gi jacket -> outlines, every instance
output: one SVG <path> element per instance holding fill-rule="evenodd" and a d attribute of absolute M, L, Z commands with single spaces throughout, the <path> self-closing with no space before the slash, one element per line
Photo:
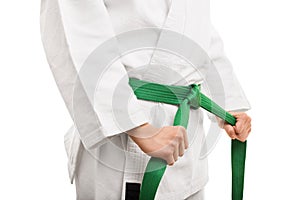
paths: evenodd
<path fill-rule="evenodd" d="M 147 122 L 152 122 L 150 109 L 152 105 L 169 107 L 170 111 L 166 114 L 170 116 L 176 111 L 176 106 L 165 105 L 137 100 L 128 84 L 128 72 L 133 70 L 132 77 L 169 84 L 182 84 L 184 79 L 184 84 L 196 83 L 201 84 L 203 80 L 213 78 L 206 74 L 197 75 L 195 68 L 191 67 L 188 62 L 167 53 L 153 50 L 147 50 L 139 52 L 135 52 L 113 62 L 109 68 L 100 79 L 92 97 L 85 93 L 85 88 L 78 81 L 78 74 L 88 58 L 99 46 L 116 35 L 129 31 L 147 28 L 167 29 L 190 38 L 206 52 L 219 73 L 225 96 L 226 101 L 224 106 L 226 110 L 246 110 L 250 108 L 249 104 L 234 74 L 232 67 L 223 50 L 223 44 L 218 34 L 211 24 L 209 8 L 209 0 L 95 0 L 42 0 L 41 9 L 41 34 L 47 58 L 55 80 L 67 107 L 75 123 L 65 136 L 65 143 L 68 156 L 70 177 L 72 181 L 80 160 L 80 151 L 84 148 L 91 151 L 109 143 L 110 139 L 118 137 L 123 138 L 124 148 L 128 151 L 134 151 L 139 153 L 138 158 L 126 158 L 125 168 L 129 166 L 137 166 L 133 163 L 141 161 L 142 165 L 133 169 L 142 172 L 149 157 L 145 155 L 129 140 L 124 132 Z M 176 191 L 185 196 L 204 186 L 208 177 L 204 168 L 201 173 L 196 172 L 190 176 L 186 175 L 186 180 L 176 188 L 171 183 L 159 192 L 168 195 L 176 195 Z M 113 103 L 114 99 L 128 99 L 128 95 L 132 97 L 127 101 L 127 108 L 121 108 L 115 109 Z M 156 63 L 166 68 L 154 67 L 135 72 L 134 69 L 150 63 Z M 122 115 L 130 117 L 130 123 L 121 123 L 115 118 Z M 75 106 L 82 112 L 76 111 L 74 105 L 74 89 L 79 91 L 80 97 Z M 135 181 L 141 181 L 142 176 L 136 177 L 124 174 L 124 181 L 131 179 Z M 192 162 L 184 164 L 183 160 L 182 166 L 192 165 L 196 168 L 201 167 L 201 163 Z M 199 143 L 203 142 L 204 132 L 202 126 L 199 130 Z M 195 158 L 199 156 L 199 148 L 190 149 Z M 191 182 L 196 185 L 191 189 L 184 189 Z M 186 173 L 184 169 L 178 171 L 173 171 L 178 175 Z M 192 111 L 190 115 L 201 116 L 198 111 Z M 121 88 L 121 92 L 115 93 L 115 87 Z M 218 91 L 213 89 L 209 92 L 218 95 Z M 110 51 L 119 52 L 118 48 Z M 168 69 L 172 66 L 172 74 Z M 167 171 L 165 177 L 170 176 Z M 198 181 L 188 180 L 194 178 Z M 179 74 L 178 78 L 173 74 Z M 79 129 L 77 122 L 81 124 Z M 102 176 L 114 176 L 105 174 Z"/>

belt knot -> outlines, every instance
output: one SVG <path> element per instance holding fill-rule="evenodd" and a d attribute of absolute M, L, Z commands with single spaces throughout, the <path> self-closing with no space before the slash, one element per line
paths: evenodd
<path fill-rule="evenodd" d="M 188 94 L 186 98 L 188 101 L 188 102 L 192 108 L 196 109 L 200 108 L 201 104 L 200 106 L 200 100 L 201 96 L 200 93 L 200 89 L 199 85 L 195 84 L 191 84 L 190 86 L 191 90 L 190 88 L 190 93 Z"/>

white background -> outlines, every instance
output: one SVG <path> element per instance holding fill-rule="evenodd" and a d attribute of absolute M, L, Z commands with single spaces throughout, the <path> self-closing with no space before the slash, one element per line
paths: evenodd
<path fill-rule="evenodd" d="M 300 47 L 300 5 L 298 0 L 254 0 L 250 1 L 240 0 L 211 0 L 212 21 L 223 38 L 227 54 L 233 64 L 240 81 L 253 108 L 249 113 L 253 119 L 253 130 L 248 142 L 248 151 L 244 200 L 287 199 L 300 199 L 299 189 L 300 169 L 299 157 L 300 149 L 298 143 L 300 138 L 299 127 L 299 74 L 300 63 L 299 59 Z M 39 1 L 1 1 L 0 6 L 0 132 L 0 199 L 11 200 L 23 199 L 40 200 L 51 200 L 55 199 L 70 200 L 75 199 L 75 187 L 69 183 L 67 168 L 67 161 L 63 144 L 63 135 L 70 125 L 71 121 L 47 64 L 40 39 L 39 26 Z M 223 134 L 217 146 L 209 158 L 210 162 L 210 180 L 207 186 L 206 193 L 207 200 L 230 200 L 230 140 Z"/>

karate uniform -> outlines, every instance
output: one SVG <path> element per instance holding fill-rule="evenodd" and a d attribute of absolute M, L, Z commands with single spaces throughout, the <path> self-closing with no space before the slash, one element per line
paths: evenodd
<path fill-rule="evenodd" d="M 69 174 L 72 183 L 75 177 L 77 196 L 78 200 L 114 200 L 125 199 L 125 183 L 141 183 L 145 167 L 149 159 L 127 135 L 126 131 L 148 122 L 157 127 L 172 125 L 177 106 L 145 101 L 136 99 L 130 86 L 123 79 L 128 80 L 128 76 L 159 83 L 179 85 L 200 84 L 207 78 L 205 74 L 200 74 L 185 60 L 165 52 L 150 50 L 143 50 L 126 55 L 113 63 L 101 79 L 93 97 L 94 105 L 89 105 L 91 98 L 85 97 L 75 106 L 84 107 L 84 113 L 79 118 L 82 125 L 79 131 L 76 125 L 71 127 L 65 136 L 65 145 L 69 160 Z M 62 96 L 71 115 L 74 120 L 73 93 L 78 73 L 91 53 L 101 44 L 116 35 L 128 31 L 151 27 L 170 30 L 188 37 L 205 50 L 219 73 L 224 89 L 226 102 L 224 106 L 226 110 L 246 110 L 250 108 L 249 104 L 233 72 L 231 64 L 224 53 L 222 41 L 210 22 L 209 5 L 209 0 L 153 0 L 149 1 L 137 0 L 42 0 L 41 11 L 41 29 L 42 39 L 49 64 Z M 179 158 L 175 165 L 167 168 L 157 193 L 156 199 L 171 200 L 181 200 L 203 196 L 203 189 L 208 179 L 207 159 L 199 159 L 201 150 L 204 143 L 203 112 L 199 109 L 190 111 L 190 118 L 187 130 L 190 146 L 183 157 Z M 122 99 L 129 94 L 133 95 L 127 103 L 127 108 L 115 110 L 112 102 L 114 98 Z M 130 117 L 130 123 L 120 123 L 115 116 L 124 115 Z M 116 87 L 121 87 L 122 93 L 114 93 Z M 165 66 L 163 67 L 146 67 L 150 63 L 154 66 Z"/>

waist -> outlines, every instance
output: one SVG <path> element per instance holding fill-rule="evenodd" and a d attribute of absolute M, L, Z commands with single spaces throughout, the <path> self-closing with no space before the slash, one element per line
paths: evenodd
<path fill-rule="evenodd" d="M 149 101 L 160 102 L 174 105 L 178 105 L 182 103 L 184 100 L 190 96 L 192 88 L 196 86 L 199 87 L 200 85 L 193 84 L 186 86 L 169 85 L 150 82 L 133 78 L 129 78 L 129 83 L 138 99 L 141 99 Z M 200 106 L 194 105 L 191 106 L 198 107 Z M 198 104 L 198 100 L 197 103 L 195 102 L 197 104 Z"/>
<path fill-rule="evenodd" d="M 193 84 L 186 86 L 168 85 L 150 82 L 133 78 L 129 78 L 129 84 L 132 88 L 137 98 L 150 101 L 159 102 L 175 105 L 180 105 L 181 109 L 185 110 L 189 110 L 191 108 L 197 109 L 200 107 L 217 116 L 224 120 L 230 124 L 234 125 L 236 122 L 235 118 L 231 114 L 227 112 L 213 101 L 209 98 L 200 92 L 200 85 L 196 84 Z"/>

